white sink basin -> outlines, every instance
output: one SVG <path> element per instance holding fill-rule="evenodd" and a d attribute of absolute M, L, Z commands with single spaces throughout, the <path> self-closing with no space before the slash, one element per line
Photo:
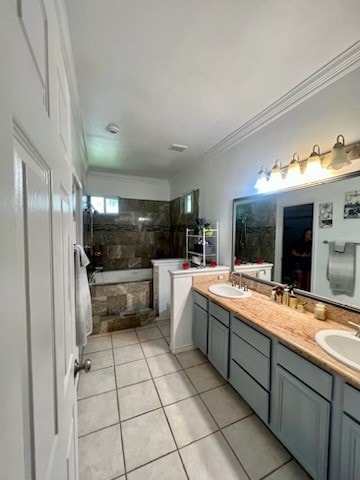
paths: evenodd
<path fill-rule="evenodd" d="M 226 284 L 215 284 L 208 287 L 209 291 L 214 294 L 220 296 L 230 298 L 247 298 L 251 296 L 251 292 L 249 291 L 245 291 L 241 290 L 237 287 Z"/>
<path fill-rule="evenodd" d="M 322 348 L 329 354 L 341 362 L 354 369 L 360 372 L 360 338 L 355 336 L 355 332 L 351 332 L 339 330 L 324 330 L 317 333 L 315 337 L 316 341 L 319 345 Z"/>

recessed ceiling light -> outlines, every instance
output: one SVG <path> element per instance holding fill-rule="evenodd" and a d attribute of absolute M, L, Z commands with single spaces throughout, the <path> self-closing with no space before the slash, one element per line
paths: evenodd
<path fill-rule="evenodd" d="M 108 130 L 110 133 L 115 134 L 119 132 L 119 128 L 115 123 L 111 123 L 107 125 L 106 130 Z"/>
<path fill-rule="evenodd" d="M 171 150 L 175 151 L 182 152 L 188 148 L 187 146 L 176 144 L 171 144 L 169 148 Z"/>

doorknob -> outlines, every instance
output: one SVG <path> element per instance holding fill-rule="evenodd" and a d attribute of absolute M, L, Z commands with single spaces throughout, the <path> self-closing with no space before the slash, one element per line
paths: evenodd
<path fill-rule="evenodd" d="M 91 360 L 87 359 L 84 363 L 80 364 L 79 364 L 77 360 L 75 358 L 74 367 L 74 378 L 80 370 L 84 370 L 87 374 L 90 370 L 91 368 Z"/>

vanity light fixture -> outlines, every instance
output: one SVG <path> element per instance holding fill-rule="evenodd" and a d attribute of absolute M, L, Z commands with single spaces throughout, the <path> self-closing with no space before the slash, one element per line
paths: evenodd
<path fill-rule="evenodd" d="M 280 160 L 276 160 L 276 161 L 270 172 L 269 177 L 268 183 L 266 187 L 266 191 L 271 191 L 282 188 L 283 177 L 282 168 Z"/>
<path fill-rule="evenodd" d="M 269 173 L 266 168 L 263 165 L 258 173 L 258 177 L 256 182 L 254 186 L 255 189 L 261 192 L 265 191 L 267 188 L 267 186 L 269 178 Z"/>
<path fill-rule="evenodd" d="M 345 141 L 343 135 L 338 135 L 337 140 L 331 152 L 330 159 L 329 163 L 327 167 L 329 169 L 335 170 L 339 170 L 343 167 L 351 164 L 347 157 L 347 153 L 345 149 Z"/>
<path fill-rule="evenodd" d="M 287 170 L 286 179 L 286 185 L 287 187 L 299 185 L 301 182 L 301 173 L 299 161 L 299 157 L 298 153 L 294 153 L 291 161 L 288 166 Z"/>
<path fill-rule="evenodd" d="M 275 164 L 269 172 L 263 165 L 258 173 L 258 177 L 254 187 L 259 193 L 265 193 L 299 186 L 303 184 L 315 182 L 321 180 L 328 179 L 336 175 L 339 170 L 350 165 L 353 161 L 360 159 L 360 142 L 345 147 L 344 135 L 338 135 L 337 140 L 331 151 L 321 155 L 319 145 L 315 144 L 307 160 L 299 160 L 299 155 L 295 152 L 291 161 L 287 166 L 282 166 L 280 160 L 276 160 Z"/>
<path fill-rule="evenodd" d="M 320 148 L 318 144 L 314 144 L 312 152 L 309 156 L 306 163 L 306 168 L 304 176 L 305 180 L 308 181 L 317 180 L 325 177 L 326 173 L 323 168 L 321 159 L 320 154 Z"/>

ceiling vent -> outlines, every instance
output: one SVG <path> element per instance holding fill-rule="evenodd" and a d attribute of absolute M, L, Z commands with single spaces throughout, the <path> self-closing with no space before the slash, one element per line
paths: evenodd
<path fill-rule="evenodd" d="M 183 145 L 175 144 L 171 144 L 170 149 L 170 150 L 174 151 L 181 152 L 185 151 L 188 147 Z"/>

